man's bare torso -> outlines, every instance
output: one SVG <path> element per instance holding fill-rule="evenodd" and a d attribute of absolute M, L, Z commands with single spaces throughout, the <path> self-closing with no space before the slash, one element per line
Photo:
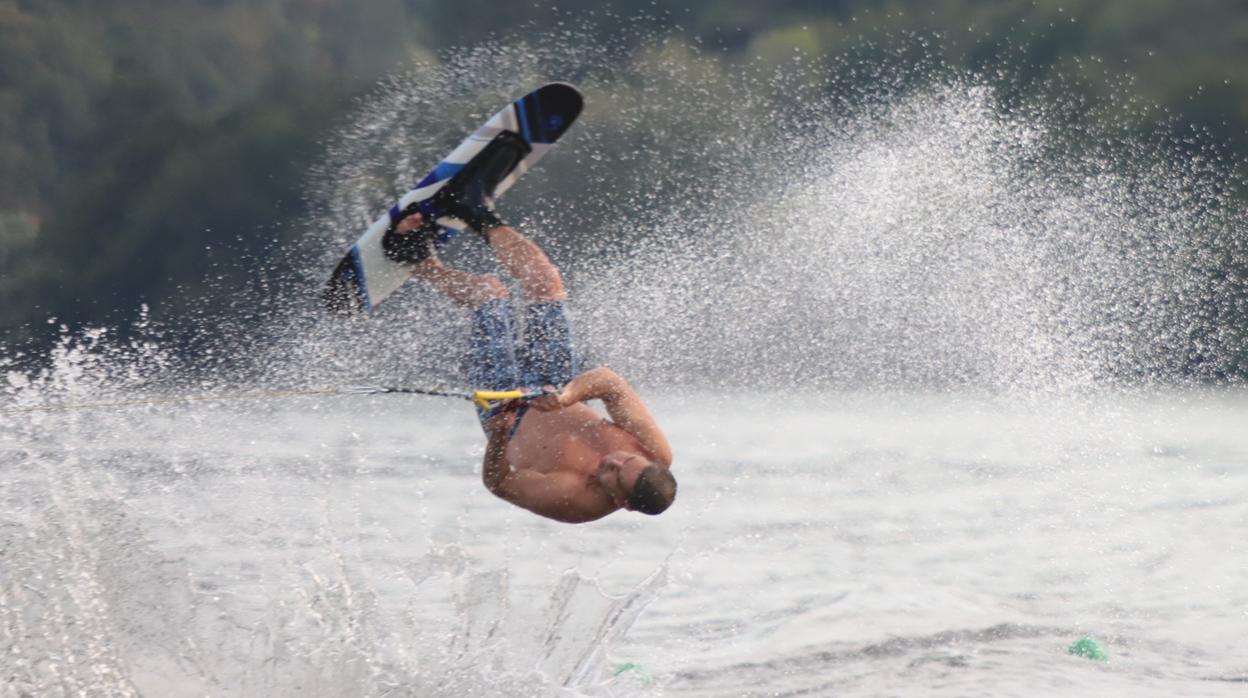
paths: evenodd
<path fill-rule="evenodd" d="M 577 404 L 564 409 L 546 412 L 533 409 L 527 410 L 507 447 L 507 458 L 513 468 L 546 473 L 560 471 L 580 473 L 588 476 L 596 473 L 603 456 L 614 451 L 630 451 L 649 457 L 637 439 L 587 405 Z"/>

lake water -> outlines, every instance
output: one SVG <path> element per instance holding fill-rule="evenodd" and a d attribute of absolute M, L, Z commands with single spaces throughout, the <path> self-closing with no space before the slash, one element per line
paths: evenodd
<path fill-rule="evenodd" d="M 653 395 L 655 410 L 675 445 L 681 490 L 675 507 L 656 519 L 623 512 L 581 527 L 549 522 L 495 499 L 478 482 L 483 440 L 467 405 L 390 395 L 209 402 L 5 416 L 0 477 L 0 659 L 5 695 L 650 695 L 1243 696 L 1248 665 L 1248 396 L 1234 392 L 1171 392 L 1047 397 L 882 393 Z M 1067 653 L 1083 636 L 1095 639 L 1108 657 L 1098 662 Z"/>

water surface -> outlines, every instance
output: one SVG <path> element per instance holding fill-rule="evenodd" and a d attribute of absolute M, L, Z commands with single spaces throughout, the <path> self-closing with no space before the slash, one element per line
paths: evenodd
<path fill-rule="evenodd" d="M 316 398 L 39 414 L 5 431 L 0 516 L 0 635 L 7 640 L 6 668 L 15 692 L 169 695 L 576 695 L 1239 695 L 1248 676 L 1246 530 L 1248 514 L 1248 399 L 1236 392 L 1190 392 L 1062 397 L 865 393 L 659 396 L 654 407 L 676 446 L 680 496 L 672 510 L 657 519 L 621 513 L 582 527 L 548 522 L 494 498 L 478 482 L 483 439 L 467 406 L 393 396 Z M 1109 656 L 1103 663 L 1068 655 L 1065 648 L 1085 635 L 1097 640 Z"/>

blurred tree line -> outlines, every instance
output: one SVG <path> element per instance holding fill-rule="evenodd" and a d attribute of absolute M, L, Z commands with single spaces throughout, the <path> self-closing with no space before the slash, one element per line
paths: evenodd
<path fill-rule="evenodd" d="M 307 211 L 302 190 L 306 171 L 323 153 L 321 144 L 356 99 L 374 86 L 378 78 L 416 58 L 435 60 L 440 49 L 473 45 L 527 22 L 546 27 L 566 20 L 584 20 L 605 38 L 639 24 L 695 42 L 727 61 L 785 62 L 798 50 L 812 56 L 837 53 L 906 32 L 927 36 L 952 65 L 984 70 L 1006 63 L 1026 76 L 1059 70 L 1089 77 L 1086 89 L 1128 90 L 1129 103 L 1155 105 L 1181 129 L 1192 123 L 1205 130 L 1239 162 L 1248 152 L 1248 82 L 1239 78 L 1248 57 L 1248 9 L 1237 0 L 1178 3 L 1165 0 L 805 0 L 613 0 L 558 0 L 518 3 L 481 0 L 126 0 L 102 4 L 77 0 L 0 0 L 0 336 L 12 343 L 40 333 L 51 315 L 65 322 L 115 322 L 149 301 L 156 317 L 172 314 L 178 298 L 193 297 L 213 245 L 227 244 L 267 265 L 266 246 Z"/>

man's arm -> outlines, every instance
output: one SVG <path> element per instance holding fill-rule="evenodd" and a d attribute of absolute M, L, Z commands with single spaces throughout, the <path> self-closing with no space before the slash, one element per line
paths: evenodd
<path fill-rule="evenodd" d="M 582 523 L 600 518 L 617 508 L 607 495 L 587 488 L 583 478 L 574 473 L 565 472 L 543 473 L 527 470 L 512 471 L 506 459 L 506 451 L 510 429 L 509 420 L 495 417 L 487 425 L 489 432 L 482 472 L 483 482 L 490 492 L 507 501 L 547 518 L 568 523 Z"/>
<path fill-rule="evenodd" d="M 509 440 L 510 423 L 501 413 L 490 418 L 487 423 L 488 439 L 483 464 L 482 475 L 483 483 L 489 491 L 496 493 L 510 472 L 510 466 L 506 459 L 506 448 Z"/>
<path fill-rule="evenodd" d="M 645 449 L 661 464 L 670 467 L 673 457 L 670 444 L 645 404 L 622 377 L 609 368 L 603 367 L 584 372 L 575 378 L 556 396 L 559 408 L 594 399 L 601 399 L 612 421 L 636 438 Z M 544 407 L 535 400 L 534 405 L 540 408 Z"/>

